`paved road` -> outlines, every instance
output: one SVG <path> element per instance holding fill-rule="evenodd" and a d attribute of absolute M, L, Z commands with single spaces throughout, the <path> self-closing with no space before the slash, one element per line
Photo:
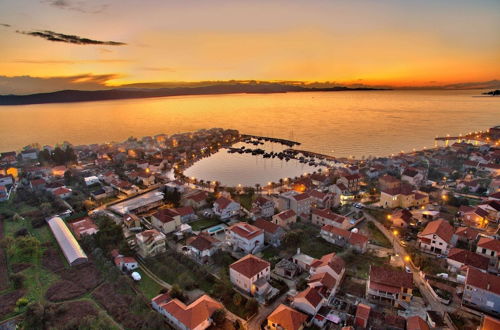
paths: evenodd
<path fill-rule="evenodd" d="M 414 282 L 419 289 L 429 306 L 430 305 L 431 309 L 440 312 L 450 311 L 453 309 L 451 307 L 441 304 L 438 300 L 434 298 L 430 292 L 424 284 L 424 280 L 420 275 L 420 271 L 411 263 L 407 263 L 412 270 Z M 400 255 L 403 260 L 407 256 L 409 256 L 404 247 L 399 244 L 399 240 L 393 238 L 393 234 L 388 230 L 374 218 L 369 214 L 365 212 L 365 216 L 367 220 L 375 224 L 378 229 L 384 234 L 391 243 L 393 247 L 395 253 Z"/>

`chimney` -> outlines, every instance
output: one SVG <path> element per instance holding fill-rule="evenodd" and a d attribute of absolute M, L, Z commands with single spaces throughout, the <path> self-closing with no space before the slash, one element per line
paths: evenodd
<path fill-rule="evenodd" d="M 301 252 L 300 248 L 301 247 L 297 248 L 297 254 L 300 254 Z"/>

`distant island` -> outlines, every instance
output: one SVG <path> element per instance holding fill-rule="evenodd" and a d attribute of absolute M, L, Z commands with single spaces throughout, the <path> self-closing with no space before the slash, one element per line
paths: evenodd
<path fill-rule="evenodd" d="M 25 95 L 0 95 L 0 105 L 21 105 L 51 103 L 63 103 L 126 99 L 147 98 L 171 96 L 194 95 L 225 94 L 248 93 L 275 93 L 298 92 L 351 91 L 382 90 L 375 88 L 351 88 L 339 86 L 340 87 L 309 87 L 276 83 L 260 84 L 245 84 L 237 83 L 235 84 L 219 84 L 207 86 L 191 87 L 176 87 L 149 89 L 133 88 L 118 88 L 114 89 L 86 91 L 82 90 L 64 90 L 47 93 L 41 93 Z"/>
<path fill-rule="evenodd" d="M 496 96 L 500 96 L 500 89 L 496 89 L 498 90 L 494 90 L 487 92 L 482 93 L 483 95 Z"/>

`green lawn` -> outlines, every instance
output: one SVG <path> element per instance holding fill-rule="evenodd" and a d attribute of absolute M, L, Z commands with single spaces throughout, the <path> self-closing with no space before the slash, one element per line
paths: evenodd
<path fill-rule="evenodd" d="M 319 236 L 320 228 L 315 226 L 310 223 L 300 223 L 298 222 L 292 226 L 292 229 L 301 231 L 301 237 L 300 242 L 298 246 L 300 248 L 301 252 L 310 256 L 318 259 L 327 254 L 334 252 L 340 252 L 342 249 L 326 241 Z M 294 249 L 293 253 L 296 253 Z"/>
<path fill-rule="evenodd" d="M 254 199 L 255 195 L 243 194 L 241 195 L 237 195 L 236 199 L 241 205 L 243 207 L 248 210 L 250 210 L 252 207 L 252 203 Z"/>
<path fill-rule="evenodd" d="M 221 223 L 219 219 L 202 218 L 202 219 L 189 223 L 189 224 L 192 228 L 193 231 L 200 231 L 202 230 L 218 224 Z"/>
<path fill-rule="evenodd" d="M 141 276 L 141 280 L 139 282 L 139 289 L 142 291 L 146 298 L 150 299 L 158 295 L 162 287 L 158 284 L 148 275 L 144 272 L 139 269 L 138 272 L 139 272 Z"/>
<path fill-rule="evenodd" d="M 371 240 L 373 244 L 378 245 L 385 248 L 392 248 L 392 244 L 391 243 L 387 238 L 376 226 L 376 225 L 371 222 L 368 222 L 367 227 L 369 231 L 370 235 L 370 240 Z"/>
<path fill-rule="evenodd" d="M 344 254 L 338 254 L 343 258 L 346 263 L 346 273 L 353 277 L 364 279 L 368 279 L 370 265 L 374 265 L 379 266 L 389 263 L 389 258 L 382 258 L 372 255 L 368 253 L 360 254 L 356 254 L 352 252 Z"/>

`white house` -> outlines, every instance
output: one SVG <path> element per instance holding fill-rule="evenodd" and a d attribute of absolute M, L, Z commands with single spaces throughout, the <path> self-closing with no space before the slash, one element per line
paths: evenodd
<path fill-rule="evenodd" d="M 340 284 L 343 278 L 345 271 L 345 261 L 334 253 L 329 254 L 325 255 L 320 259 L 313 262 L 310 267 L 309 274 L 314 275 L 323 273 L 327 273 L 334 278 L 336 282 L 335 287 L 332 291 L 335 292 L 337 288 Z"/>
<path fill-rule="evenodd" d="M 84 178 L 84 181 L 87 186 L 92 186 L 90 185 L 96 184 L 100 182 L 99 178 L 96 176 L 89 176 Z"/>
<path fill-rule="evenodd" d="M 422 232 L 418 234 L 418 242 L 420 249 L 426 252 L 431 253 L 446 255 L 449 249 L 455 245 L 457 239 L 454 233 L 454 229 L 447 221 L 443 219 L 439 219 L 428 223 Z"/>
<path fill-rule="evenodd" d="M 266 282 L 270 279 L 270 273 L 271 267 L 270 263 L 251 254 L 249 254 L 230 265 L 230 280 L 234 285 L 240 289 L 253 295 L 260 294 L 271 286 Z"/>
<path fill-rule="evenodd" d="M 256 199 L 252 204 L 252 214 L 253 212 L 255 218 L 261 217 L 268 218 L 273 216 L 274 214 L 274 210 L 275 206 L 273 201 L 262 196 L 260 196 L 256 198 Z"/>
<path fill-rule="evenodd" d="M 129 271 L 136 269 L 140 266 L 139 265 L 136 259 L 132 257 L 117 256 L 114 260 L 116 266 L 121 270 L 125 269 Z"/>
<path fill-rule="evenodd" d="M 199 236 L 190 237 L 187 241 L 187 245 L 190 250 L 191 256 L 202 263 L 207 263 L 210 259 L 220 248 L 220 241 L 214 238 L 209 235 L 200 234 Z"/>
<path fill-rule="evenodd" d="M 228 242 L 232 247 L 234 251 L 242 251 L 246 253 L 255 253 L 259 251 L 264 247 L 264 243 L 265 239 L 264 230 L 244 222 L 240 222 L 235 224 L 228 228 L 226 232 L 226 238 Z"/>
<path fill-rule="evenodd" d="M 321 308 L 326 303 L 326 299 L 320 294 L 317 288 L 309 287 L 303 291 L 299 292 L 293 299 L 292 306 L 297 309 L 306 313 L 314 316 Z"/>
<path fill-rule="evenodd" d="M 493 238 L 483 237 L 479 239 L 476 250 L 477 253 L 488 258 L 489 260 L 489 265 L 492 270 L 496 272 L 500 272 L 500 261 L 499 263 L 500 255 L 500 241 Z"/>
<path fill-rule="evenodd" d="M 214 213 L 222 219 L 228 219 L 234 216 L 235 216 L 239 215 L 240 209 L 240 204 L 228 198 L 224 197 L 220 197 L 215 201 L 213 205 L 213 209 Z"/>

